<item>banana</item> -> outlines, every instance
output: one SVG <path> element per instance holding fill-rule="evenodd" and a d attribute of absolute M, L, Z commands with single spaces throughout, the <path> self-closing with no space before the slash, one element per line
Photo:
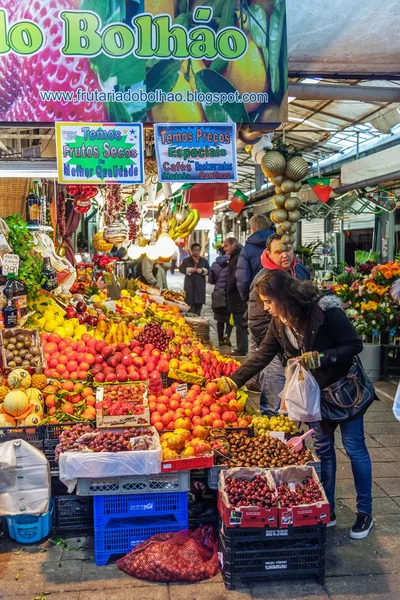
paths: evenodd
<path fill-rule="evenodd" d="M 200 217 L 199 213 L 197 209 L 193 209 L 193 211 L 195 214 L 194 218 L 190 225 L 189 232 L 190 233 L 194 230 L 198 223 L 200 219 Z"/>
<path fill-rule="evenodd" d="M 186 231 L 190 226 L 191 222 L 195 219 L 196 215 L 194 210 L 192 209 L 184 222 L 176 229 L 176 233 L 180 234 Z"/>

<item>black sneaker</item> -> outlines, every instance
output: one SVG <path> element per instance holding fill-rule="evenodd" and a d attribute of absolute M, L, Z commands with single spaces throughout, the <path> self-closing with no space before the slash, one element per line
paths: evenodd
<path fill-rule="evenodd" d="M 232 345 L 230 338 L 227 336 L 226 335 L 224 339 L 225 345 L 229 346 L 233 346 Z"/>
<path fill-rule="evenodd" d="M 358 513 L 356 521 L 350 531 L 350 538 L 352 539 L 359 540 L 367 537 L 374 523 L 372 516 L 360 513 Z"/>
<path fill-rule="evenodd" d="M 327 528 L 336 526 L 336 515 L 334 511 L 332 511 L 330 517 L 330 521 L 327 525 Z"/>

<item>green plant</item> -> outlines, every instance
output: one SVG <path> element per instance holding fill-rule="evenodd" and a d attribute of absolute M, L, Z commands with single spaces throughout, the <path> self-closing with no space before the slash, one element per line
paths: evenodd
<path fill-rule="evenodd" d="M 44 279 L 42 271 L 42 257 L 34 251 L 34 241 L 32 236 L 27 227 L 27 224 L 20 215 L 15 214 L 5 219 L 9 228 L 9 234 L 8 241 L 14 253 L 18 255 L 20 259 L 20 263 L 18 276 L 26 284 L 28 298 L 32 300 L 36 299 L 40 293 Z"/>

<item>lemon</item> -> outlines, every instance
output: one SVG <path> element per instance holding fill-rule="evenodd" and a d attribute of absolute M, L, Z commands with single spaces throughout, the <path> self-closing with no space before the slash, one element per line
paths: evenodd
<path fill-rule="evenodd" d="M 65 329 L 66 335 L 67 336 L 73 336 L 75 327 L 74 326 L 71 322 L 67 320 L 68 321 L 64 321 L 63 326 L 64 331 Z"/>
<path fill-rule="evenodd" d="M 241 95 L 250 91 L 253 93 L 262 93 L 266 92 L 268 87 L 267 82 L 267 75 L 263 56 L 261 51 L 250 36 L 248 34 L 248 47 L 247 51 L 241 58 L 229 62 L 227 68 L 221 73 L 238 91 Z M 257 109 L 261 103 L 245 103 L 246 111 L 251 112 Z M 249 77 L 251 77 L 251 90 L 249 90 Z"/>
<path fill-rule="evenodd" d="M 155 122 L 180 122 L 197 123 L 205 121 L 205 116 L 200 103 L 192 102 L 164 102 L 152 108 L 152 117 Z M 181 93 L 185 99 L 187 92 L 193 92 L 196 88 L 194 74 L 206 67 L 202 61 L 191 61 L 191 69 L 189 73 L 189 81 L 186 79 L 188 67 L 188 60 L 182 61 L 182 63 L 177 81 L 172 91 L 173 94 Z"/>
<path fill-rule="evenodd" d="M 54 333 L 57 333 L 63 338 L 67 337 L 67 334 L 65 329 L 66 328 L 58 326 L 54 331 Z"/>
<path fill-rule="evenodd" d="M 68 323 L 73 326 L 74 329 L 79 326 L 79 320 L 76 318 L 72 318 L 67 320 Z"/>
<path fill-rule="evenodd" d="M 78 325 L 75 329 L 74 334 L 75 332 L 75 339 L 80 339 L 83 334 L 87 333 L 87 329 L 85 325 Z"/>
<path fill-rule="evenodd" d="M 91 301 L 94 302 L 101 302 L 101 299 L 99 295 L 94 295 L 91 297 Z M 125 291 L 124 289 L 121 293 L 121 295 L 124 295 L 124 291 Z"/>
<path fill-rule="evenodd" d="M 59 326 L 63 326 L 64 321 L 64 317 L 58 313 L 54 313 L 54 318 Z"/>
<path fill-rule="evenodd" d="M 47 308 L 42 315 L 45 320 L 45 321 L 49 321 L 54 319 L 54 312 L 49 308 Z"/>
<path fill-rule="evenodd" d="M 45 321 L 43 329 L 47 332 L 50 333 L 54 331 L 58 326 L 58 325 L 57 321 L 53 318 L 50 319 Z"/>

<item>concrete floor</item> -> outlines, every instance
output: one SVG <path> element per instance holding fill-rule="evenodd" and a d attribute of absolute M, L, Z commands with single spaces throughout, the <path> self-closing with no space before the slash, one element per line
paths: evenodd
<path fill-rule="evenodd" d="M 68 538 L 67 548 L 47 542 L 24 548 L 13 542 L 0 540 L 0 600 L 130 600 L 136 598 L 146 600 L 246 600 L 254 599 L 293 600 L 400 600 L 400 425 L 393 416 L 392 407 L 396 384 L 389 382 L 377 385 L 381 402 L 375 402 L 366 414 L 366 437 L 373 464 L 373 483 L 375 527 L 368 538 L 359 542 L 350 540 L 348 531 L 354 520 L 355 498 L 350 465 L 338 436 L 337 443 L 338 471 L 337 476 L 337 527 L 328 530 L 326 570 L 326 582 L 323 587 L 312 580 L 288 581 L 281 579 L 265 583 L 249 583 L 234 591 L 226 591 L 220 573 L 211 580 L 197 584 L 153 584 L 134 579 L 124 574 L 113 563 L 103 567 L 95 567 L 92 538 Z"/>

